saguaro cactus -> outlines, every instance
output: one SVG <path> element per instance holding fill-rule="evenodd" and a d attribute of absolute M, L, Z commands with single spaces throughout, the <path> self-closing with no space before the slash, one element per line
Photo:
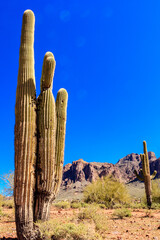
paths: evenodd
<path fill-rule="evenodd" d="M 15 173 L 14 194 L 15 204 L 16 220 L 17 234 L 19 239 L 25 239 L 22 235 L 30 238 L 30 233 L 33 229 L 33 199 L 35 184 L 35 177 L 36 153 L 36 100 L 35 85 L 34 62 L 34 53 L 33 49 L 34 39 L 34 24 L 35 20 L 34 15 L 31 11 L 26 11 L 23 16 L 22 30 L 21 35 L 21 44 L 20 49 L 19 64 L 18 81 L 16 95 L 15 118 Z"/>
<path fill-rule="evenodd" d="M 144 154 L 140 154 L 141 159 L 142 163 L 142 169 L 140 169 L 140 175 L 138 175 L 136 169 L 134 172 L 139 180 L 142 181 L 144 181 L 145 187 L 145 191 L 146 195 L 147 203 L 148 208 L 151 208 L 152 201 L 151 188 L 151 181 L 156 175 L 157 171 L 153 171 L 155 172 L 151 175 L 150 176 L 150 171 L 148 155 L 146 142 L 144 141 L 143 140 Z"/>
<path fill-rule="evenodd" d="M 60 89 L 57 95 L 56 104 L 52 92 L 52 84 L 55 66 L 55 62 L 53 54 L 51 52 L 47 52 L 44 58 L 41 82 L 41 92 L 36 105 L 36 99 L 34 65 L 34 50 L 33 46 L 34 42 L 34 24 L 35 20 L 33 12 L 30 10 L 24 11 L 22 26 L 20 51 L 19 64 L 18 80 L 16 96 L 15 116 L 15 180 L 14 189 L 15 211 L 17 235 L 19 240 L 40 239 L 39 235 L 39 231 L 35 228 L 34 221 L 38 219 L 47 220 L 49 216 L 50 205 L 58 190 L 61 182 L 64 156 L 65 129 L 66 127 L 66 114 L 68 95 L 65 89 Z"/>

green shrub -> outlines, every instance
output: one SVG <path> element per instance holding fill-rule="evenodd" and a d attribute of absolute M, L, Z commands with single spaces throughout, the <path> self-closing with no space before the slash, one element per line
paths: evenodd
<path fill-rule="evenodd" d="M 3 200 L 2 205 L 2 207 L 5 207 L 10 209 L 14 208 L 14 200 L 12 199 L 8 200 Z"/>
<path fill-rule="evenodd" d="M 3 216 L 4 214 L 2 210 L 2 208 L 0 208 L 0 216 Z"/>
<path fill-rule="evenodd" d="M 85 202 L 81 202 L 81 206 L 82 208 L 86 208 L 90 205 L 89 204 Z"/>
<path fill-rule="evenodd" d="M 70 203 L 66 201 L 59 201 L 61 202 L 54 203 L 54 206 L 59 209 L 66 209 L 70 208 Z"/>
<path fill-rule="evenodd" d="M 94 182 L 87 186 L 84 190 L 84 201 L 88 203 L 97 202 L 95 203 L 101 204 L 105 204 L 105 206 L 109 208 L 113 208 L 115 204 L 125 204 L 130 203 L 130 197 L 126 188 L 124 184 L 121 183 L 117 180 L 110 176 L 103 179 L 100 179 Z"/>
<path fill-rule="evenodd" d="M 153 202 L 151 208 L 154 209 L 160 209 L 160 203 Z"/>
<path fill-rule="evenodd" d="M 86 219 L 90 219 L 94 218 L 94 217 L 97 212 L 97 207 L 90 206 L 86 208 L 81 210 L 78 214 L 78 219 L 82 220 Z"/>
<path fill-rule="evenodd" d="M 62 222 L 64 221 L 59 222 L 58 220 L 52 220 L 45 222 L 41 222 L 37 223 L 38 226 L 43 237 L 44 235 L 46 239 L 61 240 L 63 239 L 68 240 L 102 240 L 101 236 L 97 233 L 95 231 L 91 231 L 87 225 L 83 223 L 76 224 L 72 222 Z"/>
<path fill-rule="evenodd" d="M 142 200 L 142 202 L 137 203 L 139 202 L 133 202 L 131 205 L 130 203 L 130 208 L 135 209 L 146 209 L 147 208 L 147 204 L 146 201 Z"/>
<path fill-rule="evenodd" d="M 2 205 L 3 199 L 3 195 L 0 194 L 0 208 Z"/>
<path fill-rule="evenodd" d="M 132 215 L 130 210 L 126 208 L 122 208 L 120 209 L 116 209 L 113 214 L 113 216 L 117 217 L 118 218 L 123 219 L 125 217 L 131 217 Z"/>
<path fill-rule="evenodd" d="M 155 203 L 160 203 L 160 180 L 158 179 L 154 180 L 152 182 L 152 202 Z"/>
<path fill-rule="evenodd" d="M 98 204 L 101 209 L 106 209 L 106 205 L 104 204 Z"/>
<path fill-rule="evenodd" d="M 70 207 L 74 209 L 77 209 L 82 207 L 82 206 L 81 202 L 71 202 Z"/>
<path fill-rule="evenodd" d="M 102 212 L 103 211 L 99 212 L 99 206 L 95 205 L 91 204 L 93 205 L 91 205 L 87 208 L 81 210 L 78 214 L 78 219 L 82 221 L 85 220 L 92 220 L 94 222 L 96 231 L 98 231 L 98 233 L 102 233 L 106 231 L 107 229 L 107 216 Z"/>

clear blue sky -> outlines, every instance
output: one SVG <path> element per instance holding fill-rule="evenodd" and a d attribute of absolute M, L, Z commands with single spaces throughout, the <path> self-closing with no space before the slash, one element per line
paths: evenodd
<path fill-rule="evenodd" d="M 55 97 L 58 89 L 62 87 L 67 89 L 69 96 L 65 154 L 65 164 L 82 158 L 87 162 L 95 161 L 116 163 L 121 158 L 132 152 L 139 153 L 143 151 L 142 141 L 146 140 L 148 144 L 148 150 L 155 152 L 156 156 L 160 158 L 160 31 L 160 1 L 134 0 L 102 0 L 98 1 L 84 0 L 35 1 L 25 0 L 8 0 L 0 2 L 0 23 L 1 65 L 0 69 L 1 83 L 0 99 L 1 103 L 0 131 L 1 135 L 0 142 L 0 175 L 14 169 L 14 125 L 15 119 L 14 114 L 18 69 L 18 65 L 22 17 L 24 10 L 30 9 L 34 11 L 36 20 L 35 29 L 35 67 L 37 95 L 40 91 L 40 81 L 43 58 L 46 51 L 51 51 L 55 54 L 56 64 L 53 93 Z"/>

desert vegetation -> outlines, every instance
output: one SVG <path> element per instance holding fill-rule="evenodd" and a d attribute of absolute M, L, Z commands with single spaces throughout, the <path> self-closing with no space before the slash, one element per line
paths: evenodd
<path fill-rule="evenodd" d="M 47 239 L 64 240 L 64 239 L 69 240 L 92 240 L 96 239 L 100 240 L 111 239 L 155 239 L 160 237 L 159 223 L 160 213 L 160 209 L 154 209 L 152 203 L 152 209 L 148 210 L 146 203 L 143 210 L 140 202 L 137 209 L 136 204 L 131 201 L 127 208 L 124 204 L 118 206 L 114 205 L 112 209 L 105 206 L 106 205 L 95 203 L 86 203 L 82 201 L 77 201 L 72 202 L 66 201 L 60 201 L 52 204 L 50 214 L 50 220 L 44 222 L 39 220 L 36 223 L 39 229 L 41 238 Z M 3 202 L 7 202 L 9 198 L 1 197 L 0 224 L 0 238 L 4 237 L 13 239 L 17 237 L 16 233 L 14 213 L 14 208 L 11 208 Z"/>
<path fill-rule="evenodd" d="M 112 208 L 117 205 L 126 205 L 130 203 L 130 197 L 124 184 L 121 183 L 117 180 L 111 176 L 109 176 L 102 179 L 100 179 L 92 183 L 85 188 L 84 193 L 84 201 L 88 203 L 92 203 L 94 202 L 99 204 L 103 204 L 108 208 Z"/>

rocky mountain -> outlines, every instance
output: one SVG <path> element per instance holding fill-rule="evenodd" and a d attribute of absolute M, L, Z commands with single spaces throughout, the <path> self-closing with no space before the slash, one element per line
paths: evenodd
<path fill-rule="evenodd" d="M 112 175 L 120 181 L 126 183 L 136 180 L 136 175 L 135 177 L 134 170 L 138 172 L 141 167 L 141 164 L 140 155 L 133 153 L 132 153 L 120 159 L 116 164 L 95 162 L 88 163 L 82 159 L 75 161 L 71 164 L 70 163 L 64 166 L 63 171 L 63 177 L 60 191 L 59 196 L 63 195 L 65 199 L 66 194 L 72 198 L 73 198 L 74 195 L 76 197 L 83 192 L 83 188 L 91 182 L 108 175 Z M 148 152 L 149 159 L 150 163 L 151 175 L 155 169 L 156 171 L 157 169 L 157 177 L 160 177 L 160 158 L 156 159 L 156 155 L 152 152 Z"/>

